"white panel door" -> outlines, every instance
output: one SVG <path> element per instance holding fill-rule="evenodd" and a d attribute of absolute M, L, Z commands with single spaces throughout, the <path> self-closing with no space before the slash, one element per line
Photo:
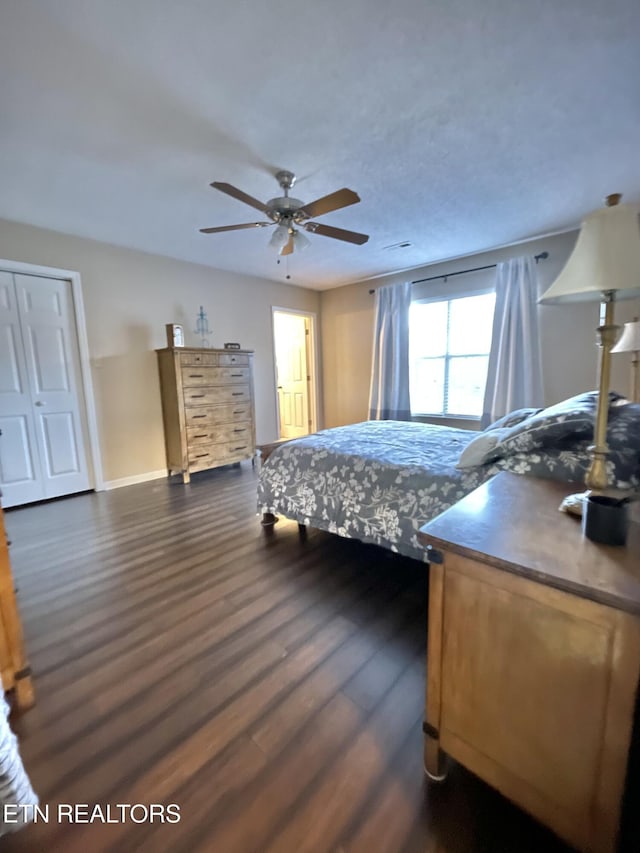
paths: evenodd
<path fill-rule="evenodd" d="M 11 418 L 24 416 L 27 437 L 31 436 L 31 459 L 40 490 L 34 484 L 30 496 L 4 477 L 5 459 L 12 460 L 26 457 L 17 429 L 7 435 L 3 425 L 2 447 L 3 469 L 2 474 L 3 502 L 9 506 L 40 499 L 56 497 L 89 489 L 90 483 L 83 428 L 84 404 L 80 380 L 80 364 L 70 285 L 68 281 L 35 276 L 14 274 L 13 278 L 15 287 L 15 299 L 23 349 L 22 359 L 30 407 L 28 412 L 24 404 L 18 411 L 2 413 L 11 424 Z"/>
<path fill-rule="evenodd" d="M 4 507 L 35 501 L 45 497 L 36 442 L 34 417 L 19 317 L 15 286 L 12 274 L 0 271 L 0 431 L 0 482 L 2 486 Z"/>
<path fill-rule="evenodd" d="M 306 322 L 304 316 L 279 312 L 274 312 L 274 327 L 280 415 L 280 438 L 295 438 L 309 434 L 309 414 L 307 356 L 306 350 L 307 344 Z"/>

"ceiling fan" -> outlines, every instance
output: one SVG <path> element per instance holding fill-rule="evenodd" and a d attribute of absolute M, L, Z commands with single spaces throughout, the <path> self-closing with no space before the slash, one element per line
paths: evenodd
<path fill-rule="evenodd" d="M 216 182 L 211 183 L 212 187 L 263 212 L 270 220 L 200 229 L 201 233 L 209 234 L 251 228 L 258 228 L 277 225 L 269 244 L 282 255 L 289 255 L 296 249 L 300 250 L 308 246 L 309 242 L 300 229 L 324 236 L 360 245 L 368 241 L 367 235 L 307 220 L 359 202 L 360 198 L 355 192 L 347 188 L 343 188 L 307 204 L 298 199 L 289 197 L 289 192 L 296 180 L 296 176 L 290 171 L 283 170 L 276 173 L 275 177 L 283 191 L 283 196 L 272 199 L 264 203 L 228 183 Z"/>

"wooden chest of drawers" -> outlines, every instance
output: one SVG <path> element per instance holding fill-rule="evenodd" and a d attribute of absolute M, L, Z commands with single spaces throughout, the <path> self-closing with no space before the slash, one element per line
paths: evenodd
<path fill-rule="evenodd" d="M 176 348 L 157 350 L 159 367 L 168 473 L 180 472 L 185 483 L 189 482 L 191 473 L 253 458 L 255 454 L 255 422 L 253 376 L 253 351 Z"/>

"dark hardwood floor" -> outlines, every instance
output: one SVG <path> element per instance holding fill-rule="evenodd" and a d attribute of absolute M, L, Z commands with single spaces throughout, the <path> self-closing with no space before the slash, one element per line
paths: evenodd
<path fill-rule="evenodd" d="M 299 853 L 303 852 L 442 853 L 567 851 L 551 834 L 460 767 L 453 767 L 446 784 L 429 788 L 423 776 L 421 723 L 424 699 L 427 569 L 420 563 L 316 531 L 300 539 L 296 525 L 282 520 L 271 536 L 265 535 L 255 511 L 256 474 L 247 466 L 196 475 L 189 486 L 160 481 L 8 512 L 6 520 L 27 645 L 34 673 L 37 705 L 12 721 L 28 773 L 51 818 L 2 841 L 2 851 L 187 851 Z M 180 823 L 57 824 L 53 819 L 57 804 L 178 804 Z"/>

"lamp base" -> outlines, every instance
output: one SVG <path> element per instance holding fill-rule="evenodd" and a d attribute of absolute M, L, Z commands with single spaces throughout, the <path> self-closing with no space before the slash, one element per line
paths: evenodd
<path fill-rule="evenodd" d="M 607 444 L 604 442 L 601 444 L 596 444 L 588 448 L 592 458 L 589 468 L 585 477 L 585 484 L 589 490 L 594 491 L 601 492 L 607 489 L 609 484 L 609 479 L 606 466 L 609 449 Z M 598 408 L 600 408 L 601 404 L 600 399 L 598 401 Z"/>

